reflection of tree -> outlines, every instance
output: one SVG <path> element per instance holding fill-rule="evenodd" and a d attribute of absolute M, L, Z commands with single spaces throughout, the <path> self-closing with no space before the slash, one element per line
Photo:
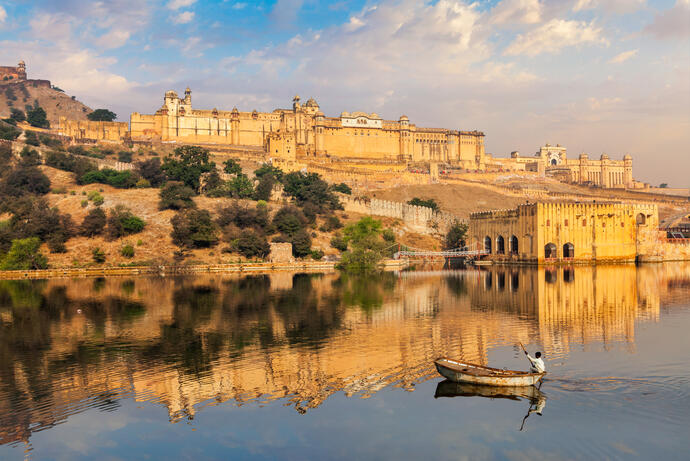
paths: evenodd
<path fill-rule="evenodd" d="M 354 306 L 358 307 L 369 314 L 378 309 L 383 305 L 384 296 L 393 292 L 396 282 L 396 277 L 393 273 L 383 272 L 377 277 L 361 275 L 350 275 L 343 273 L 338 279 L 333 282 L 333 288 L 337 291 L 341 293 L 343 303 L 347 306 Z"/>
<path fill-rule="evenodd" d="M 446 284 L 450 292 L 457 296 L 463 296 L 467 294 L 467 282 L 465 277 L 455 275 L 451 275 L 445 278 Z"/>

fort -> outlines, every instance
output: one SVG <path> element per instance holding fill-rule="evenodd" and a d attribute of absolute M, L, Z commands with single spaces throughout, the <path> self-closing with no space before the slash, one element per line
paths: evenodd
<path fill-rule="evenodd" d="M 0 84 L 6 83 L 10 82 L 23 81 L 27 80 L 26 65 L 24 61 L 20 61 L 16 67 L 10 66 L 0 66 Z"/>

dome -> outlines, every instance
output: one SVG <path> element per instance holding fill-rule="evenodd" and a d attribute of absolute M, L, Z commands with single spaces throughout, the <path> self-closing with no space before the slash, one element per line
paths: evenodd
<path fill-rule="evenodd" d="M 409 120 L 408 116 L 407 116 L 403 114 L 402 116 L 401 114 L 400 120 Z"/>
<path fill-rule="evenodd" d="M 21 66 L 25 66 L 25 62 L 22 60 L 20 60 L 18 64 L 18 66 L 23 67 Z"/>
<path fill-rule="evenodd" d="M 609 160 L 609 156 L 607 154 L 603 153 L 600 158 L 600 160 Z"/>
<path fill-rule="evenodd" d="M 185 90 L 185 92 L 186 94 L 191 93 L 191 90 L 188 86 Z"/>
<path fill-rule="evenodd" d="M 174 98 L 178 97 L 177 93 L 173 90 L 170 90 L 166 92 L 165 95 L 166 98 Z"/>
<path fill-rule="evenodd" d="M 579 155 L 579 159 L 583 160 L 587 160 L 588 158 L 588 154 L 584 153 L 583 153 Z"/>
<path fill-rule="evenodd" d="M 314 98 L 309 98 L 306 104 L 307 107 L 319 107 L 318 104 Z"/>
<path fill-rule="evenodd" d="M 625 155 L 624 155 L 623 159 L 626 160 L 632 161 L 632 156 L 628 154 L 627 154 Z"/>

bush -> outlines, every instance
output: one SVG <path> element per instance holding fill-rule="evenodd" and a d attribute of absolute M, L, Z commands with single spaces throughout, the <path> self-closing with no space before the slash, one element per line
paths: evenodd
<path fill-rule="evenodd" d="M 93 121 L 104 121 L 111 122 L 116 119 L 116 114 L 109 110 L 105 109 L 97 109 L 87 115 L 88 120 Z"/>
<path fill-rule="evenodd" d="M 22 131 L 8 124 L 0 122 L 0 139 L 8 140 L 12 141 L 18 138 Z"/>
<path fill-rule="evenodd" d="M 99 264 L 104 263 L 106 260 L 106 256 L 103 250 L 102 250 L 98 247 L 97 247 L 92 250 L 92 255 L 93 261 Z"/>
<path fill-rule="evenodd" d="M 348 247 L 347 243 L 342 237 L 338 236 L 334 236 L 331 240 L 330 243 L 333 248 L 337 249 L 342 252 L 347 251 Z"/>
<path fill-rule="evenodd" d="M 291 237 L 301 230 L 305 229 L 307 222 L 307 220 L 301 210 L 293 206 L 287 206 L 280 209 L 273 218 L 273 226 L 279 231 Z"/>
<path fill-rule="evenodd" d="M 135 254 L 135 250 L 133 246 L 130 244 L 128 244 L 122 247 L 120 252 L 123 257 L 132 258 L 133 258 Z"/>
<path fill-rule="evenodd" d="M 246 175 L 242 174 L 238 174 L 235 178 L 231 179 L 227 184 L 230 196 L 236 198 L 251 198 L 254 194 L 253 184 Z"/>
<path fill-rule="evenodd" d="M 226 191 L 224 189 L 224 183 L 219 174 L 215 169 L 210 172 L 204 175 L 203 188 L 203 192 L 207 195 L 213 197 L 218 197 L 226 195 Z"/>
<path fill-rule="evenodd" d="M 51 151 L 46 155 L 45 164 L 48 166 L 66 171 L 73 172 L 79 178 L 83 176 L 90 171 L 98 171 L 97 165 L 94 162 L 87 159 L 64 153 L 63 152 Z"/>
<path fill-rule="evenodd" d="M 161 166 L 160 159 L 156 157 L 144 161 L 136 162 L 136 170 L 139 175 L 150 183 L 154 187 L 158 187 L 166 181 L 165 173 L 162 171 Z"/>
<path fill-rule="evenodd" d="M 22 110 L 15 108 L 11 108 L 10 111 L 10 119 L 11 119 L 16 122 L 22 122 L 26 120 L 26 116 L 24 112 Z"/>
<path fill-rule="evenodd" d="M 140 232 L 143 230 L 146 224 L 142 219 L 136 216 L 127 208 L 122 205 L 118 205 L 113 209 L 111 209 L 110 214 L 107 220 L 107 233 L 109 238 L 115 239 Z"/>
<path fill-rule="evenodd" d="M 40 145 L 40 141 L 38 136 L 36 132 L 27 130 L 26 132 L 25 130 L 25 143 L 34 146 L 38 146 Z"/>
<path fill-rule="evenodd" d="M 131 163 L 132 161 L 132 152 L 128 151 L 121 151 L 119 152 L 118 153 L 118 161 L 120 162 L 127 163 Z"/>
<path fill-rule="evenodd" d="M 68 146 L 67 151 L 73 154 L 78 155 L 87 155 L 87 152 L 83 145 L 76 145 L 72 146 Z"/>
<path fill-rule="evenodd" d="M 342 208 L 337 198 L 329 186 L 318 174 L 314 173 L 305 174 L 300 172 L 293 172 L 284 176 L 283 180 L 284 188 L 284 192 L 295 199 L 300 206 L 310 203 L 314 206 L 318 213 L 322 213 L 327 210 L 333 210 Z"/>
<path fill-rule="evenodd" d="M 21 166 L 26 167 L 37 166 L 41 164 L 41 158 L 39 153 L 34 149 L 32 149 L 27 146 L 25 146 L 20 153 L 21 161 Z"/>
<path fill-rule="evenodd" d="M 330 232 L 334 230 L 339 229 L 343 227 L 343 225 L 340 220 L 337 216 L 329 216 L 321 227 L 320 230 L 323 232 Z"/>
<path fill-rule="evenodd" d="M 27 110 L 26 117 L 27 121 L 30 125 L 34 127 L 45 128 L 50 128 L 50 124 L 47 118 L 47 115 L 44 109 L 36 104 L 35 106 L 29 110 Z"/>
<path fill-rule="evenodd" d="M 50 208 L 46 199 L 30 195 L 25 195 L 3 204 L 3 210 L 13 214 L 8 225 L 11 232 L 11 238 L 22 238 L 37 237 L 43 241 L 48 241 L 53 235 L 59 235 L 65 241 L 73 235 L 73 224 L 69 215 L 60 215 L 58 208 Z M 0 245 L 9 245 L 9 240 Z"/>
<path fill-rule="evenodd" d="M 142 178 L 138 180 L 135 186 L 137 187 L 135 188 L 150 188 L 151 186 L 150 182 L 147 180 L 143 178 Z"/>
<path fill-rule="evenodd" d="M 465 242 L 466 236 L 468 229 L 468 225 L 464 223 L 459 223 L 458 221 L 454 222 L 446 235 L 444 243 L 444 249 L 448 250 L 452 249 L 465 247 L 466 243 Z"/>
<path fill-rule="evenodd" d="M 192 210 L 180 211 L 172 218 L 171 223 L 173 228 L 172 235 L 173 241 L 176 245 L 184 247 L 193 248 L 209 247 L 218 243 L 218 227 L 213 221 L 209 212 L 205 210 Z"/>
<path fill-rule="evenodd" d="M 94 208 L 87 213 L 80 227 L 80 234 L 89 237 L 102 234 L 103 231 L 106 225 L 106 213 L 100 208 Z"/>
<path fill-rule="evenodd" d="M 351 195 L 352 191 L 352 189 L 348 185 L 344 183 L 342 183 L 332 186 L 332 188 L 334 191 L 349 195 Z"/>
<path fill-rule="evenodd" d="M 223 171 L 228 174 L 230 174 L 237 175 L 242 174 L 242 169 L 238 162 L 232 159 L 230 159 L 225 162 L 224 161 L 224 166 Z"/>
<path fill-rule="evenodd" d="M 79 178 L 78 179 L 78 184 L 91 184 L 96 183 L 107 184 L 117 188 L 131 188 L 135 186 L 138 180 L 136 176 L 130 171 L 119 171 L 109 168 L 105 168 L 100 170 L 89 171 Z"/>
<path fill-rule="evenodd" d="M 264 163 L 261 167 L 254 171 L 255 176 L 260 179 L 266 175 L 270 175 L 274 177 L 278 182 L 282 181 L 284 174 L 282 170 L 267 163 Z"/>
<path fill-rule="evenodd" d="M 318 250 L 313 250 L 311 251 L 311 255 L 312 259 L 317 260 L 317 261 L 322 259 L 324 257 L 325 253 L 321 250 L 317 249 Z"/>
<path fill-rule="evenodd" d="M 262 200 L 266 201 L 270 200 L 271 196 L 274 186 L 277 181 L 273 175 L 268 174 L 261 176 L 254 192 L 254 200 Z"/>
<path fill-rule="evenodd" d="M 3 180 L 0 189 L 4 194 L 17 197 L 28 193 L 42 195 L 47 194 L 50 190 L 50 179 L 36 167 L 19 167 L 10 171 L 8 175 Z"/>
<path fill-rule="evenodd" d="M 10 145 L 4 143 L 0 143 L 0 168 L 5 169 L 10 163 L 14 155 L 13 154 L 12 149 Z"/>
<path fill-rule="evenodd" d="M 292 236 L 291 240 L 292 246 L 292 252 L 295 257 L 303 257 L 309 255 L 311 252 L 311 238 L 308 233 L 304 230 L 300 230 Z"/>
<path fill-rule="evenodd" d="M 82 208 L 86 208 L 88 205 L 88 200 L 85 199 L 81 201 L 81 206 Z"/>
<path fill-rule="evenodd" d="M 346 227 L 344 231 L 344 240 L 348 243 L 349 249 L 342 254 L 341 262 L 338 267 L 349 272 L 364 273 L 374 271 L 378 266 L 378 264 L 384 255 L 383 252 L 388 245 L 381 237 L 382 232 L 381 227 L 381 222 L 368 216 L 361 219 L 357 222 Z"/>
<path fill-rule="evenodd" d="M 438 205 L 434 199 L 428 199 L 424 200 L 417 197 L 414 197 L 413 199 L 407 202 L 408 204 L 418 206 L 430 208 L 435 211 L 439 211 L 439 207 Z"/>
<path fill-rule="evenodd" d="M 217 210 L 218 217 L 216 219 L 216 223 L 223 228 L 229 225 L 234 225 L 241 229 L 252 228 L 259 230 L 265 230 L 268 224 L 268 212 L 265 206 L 257 206 L 254 208 L 235 202 L 230 205 Z"/>
<path fill-rule="evenodd" d="M 48 135 L 42 134 L 38 136 L 41 143 L 42 144 L 52 148 L 58 149 L 62 149 L 63 145 L 62 141 L 58 138 Z"/>
<path fill-rule="evenodd" d="M 237 244 L 237 251 L 245 257 L 250 258 L 257 256 L 263 258 L 267 256 L 270 252 L 270 246 L 266 238 L 266 237 L 251 229 L 246 229 L 241 232 Z"/>
<path fill-rule="evenodd" d="M 46 269 L 48 266 L 46 257 L 40 251 L 40 247 L 41 243 L 39 238 L 34 237 L 12 240 L 11 248 L 5 257 L 0 262 L 0 270 L 23 270 Z"/>
<path fill-rule="evenodd" d="M 178 210 L 182 209 L 193 208 L 196 206 L 192 198 L 196 195 L 194 191 L 183 183 L 179 182 L 168 182 L 160 192 L 159 210 L 170 209 Z"/>

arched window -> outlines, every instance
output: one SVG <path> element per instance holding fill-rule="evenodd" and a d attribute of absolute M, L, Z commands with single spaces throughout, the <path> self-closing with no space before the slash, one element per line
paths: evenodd
<path fill-rule="evenodd" d="M 499 236 L 497 237 L 496 246 L 496 253 L 499 254 L 505 254 L 505 244 L 503 236 Z"/>
<path fill-rule="evenodd" d="M 646 217 L 643 213 L 639 213 L 636 218 L 636 224 L 639 225 L 645 225 L 646 223 Z"/>
<path fill-rule="evenodd" d="M 553 243 L 548 243 L 544 248 L 544 257 L 547 259 L 553 259 L 557 258 L 557 248 L 555 244 Z"/>
<path fill-rule="evenodd" d="M 574 245 L 571 243 L 567 243 L 563 245 L 563 258 L 574 258 Z"/>
<path fill-rule="evenodd" d="M 519 246 L 518 239 L 514 234 L 510 239 L 510 250 L 511 254 L 513 254 L 517 255 L 519 252 Z"/>
<path fill-rule="evenodd" d="M 488 236 L 486 236 L 484 240 L 484 249 L 487 253 L 491 254 L 492 252 L 492 241 L 490 237 Z"/>

